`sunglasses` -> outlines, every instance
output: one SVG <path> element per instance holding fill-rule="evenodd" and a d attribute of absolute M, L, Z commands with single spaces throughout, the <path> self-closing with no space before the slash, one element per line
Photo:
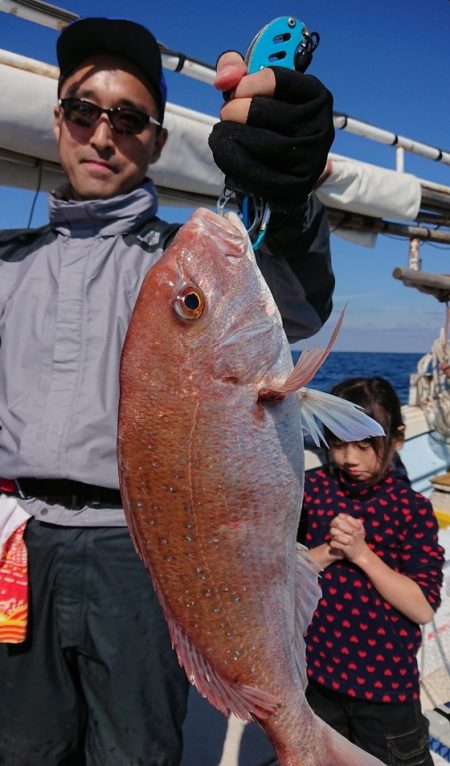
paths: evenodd
<path fill-rule="evenodd" d="M 96 124 L 104 112 L 107 116 L 114 131 L 121 134 L 136 135 L 142 132 L 150 123 L 160 127 L 161 123 L 154 118 L 138 110 L 125 107 L 103 108 L 86 100 L 75 98 L 62 98 L 58 102 L 66 119 L 80 127 L 86 128 L 90 128 Z"/>

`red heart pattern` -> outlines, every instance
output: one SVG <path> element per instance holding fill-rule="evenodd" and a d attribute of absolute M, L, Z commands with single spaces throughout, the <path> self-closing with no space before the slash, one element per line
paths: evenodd
<path fill-rule="evenodd" d="M 306 635 L 308 676 L 317 683 L 354 698 L 387 703 L 411 702 L 419 699 L 419 674 L 416 657 L 421 639 L 421 629 L 380 596 L 363 571 L 346 558 L 334 562 L 323 571 L 320 583 L 323 594 Z M 367 545 L 392 569 L 406 575 L 418 583 L 434 609 L 439 605 L 444 555 L 437 541 L 437 525 L 430 503 L 390 470 L 376 485 L 367 486 L 349 479 L 341 472 L 332 473 L 322 469 L 316 469 L 305 474 L 303 525 L 306 530 L 301 541 L 310 549 L 330 541 L 330 521 L 336 514 L 345 513 L 363 521 Z"/>

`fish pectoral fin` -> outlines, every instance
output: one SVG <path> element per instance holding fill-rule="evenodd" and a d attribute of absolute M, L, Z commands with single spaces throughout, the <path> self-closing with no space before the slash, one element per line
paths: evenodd
<path fill-rule="evenodd" d="M 169 617 L 169 626 L 172 639 L 180 663 L 184 669 L 191 683 L 195 685 L 200 694 L 204 697 L 215 707 L 226 716 L 230 712 L 243 721 L 250 721 L 254 718 L 263 719 L 278 708 L 278 701 L 270 694 L 256 688 L 230 681 L 222 677 L 205 657 L 193 646 L 185 632 L 173 619 Z"/>
<path fill-rule="evenodd" d="M 320 428 L 316 422 L 316 418 L 321 421 L 324 425 L 342 441 L 346 442 L 357 441 L 372 437 L 385 435 L 384 431 L 380 424 L 366 414 L 358 405 L 331 394 L 304 388 L 299 393 L 303 428 L 310 433 L 317 447 L 321 440 L 328 446 Z"/>
<path fill-rule="evenodd" d="M 307 681 L 306 674 L 306 652 L 304 635 L 311 621 L 321 595 L 321 589 L 318 583 L 318 571 L 314 561 L 310 558 L 306 547 L 297 542 L 295 602 L 295 660 L 297 669 L 305 686 Z"/>
<path fill-rule="evenodd" d="M 302 352 L 296 365 L 284 383 L 279 386 L 263 388 L 258 392 L 258 399 L 273 401 L 280 401 L 288 395 L 297 392 L 311 381 L 317 371 L 327 358 L 333 347 L 342 325 L 346 308 L 345 306 L 340 315 L 335 328 L 325 349 L 314 347 L 310 349 L 305 347 Z"/>

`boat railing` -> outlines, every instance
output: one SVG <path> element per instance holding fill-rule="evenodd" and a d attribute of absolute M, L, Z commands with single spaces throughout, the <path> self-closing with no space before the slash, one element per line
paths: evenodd
<path fill-rule="evenodd" d="M 329 168 L 337 166 L 339 160 L 347 160 L 347 174 L 352 173 L 356 190 L 373 186 L 372 199 L 365 207 L 366 201 L 349 204 L 347 192 L 339 203 L 339 189 L 329 198 L 328 178 L 316 191 L 328 210 L 332 230 L 337 233 L 345 229 L 345 234 L 359 244 L 372 243 L 376 236 L 382 233 L 408 239 L 410 243 L 409 269 L 420 270 L 419 246 L 422 241 L 450 244 L 450 186 L 431 182 L 404 172 L 404 153 L 408 152 L 450 166 L 450 151 L 397 134 L 340 112 L 334 112 L 335 128 L 373 141 L 392 146 L 395 152 L 395 171 L 372 165 L 330 155 Z M 12 185 L 26 184 L 24 178 L 34 178 L 33 167 L 40 188 L 45 189 L 58 172 L 58 166 L 47 145 L 41 154 L 21 150 L 21 158 L 16 147 L 5 142 L 1 146 L 0 166 L 4 166 L 0 179 L 16 179 Z M 0 10 L 59 31 L 80 16 L 75 13 L 39 0 L 0 0 Z M 165 204 L 180 204 L 180 197 L 189 198 L 189 202 L 214 202 L 218 179 L 213 176 L 209 187 L 200 189 L 197 185 L 182 186 L 181 191 L 168 182 L 163 157 L 156 169 L 156 182 Z M 214 83 L 215 68 L 186 54 L 175 51 L 159 42 L 164 68 L 207 83 Z M 6 51 L 0 51 L 0 64 L 30 72 L 56 81 L 59 73 L 57 67 Z M 394 190 L 385 210 L 373 204 L 373 196 L 383 196 L 391 183 Z M 407 212 L 398 210 L 398 202 L 409 196 L 412 201 Z M 195 112 L 197 123 L 215 118 Z M 202 157 L 201 178 L 209 177 L 205 169 L 206 159 Z M 368 183 L 362 184 L 361 179 L 366 172 L 370 175 Z M 381 183 L 378 174 L 385 171 L 386 179 Z M 408 273 L 405 284 L 411 285 L 413 281 Z M 204 135 L 198 137 L 198 143 L 203 146 Z M 395 275 L 402 280 L 403 275 L 399 272 Z M 167 119 L 177 119 L 171 113 Z M 342 174 L 342 162 L 337 175 Z M 36 146 L 34 134 L 32 144 Z M 47 140 L 45 130 L 42 135 Z M 204 125 L 204 134 L 208 128 Z"/>
<path fill-rule="evenodd" d="M 402 172 L 404 165 L 403 160 L 404 152 L 407 151 L 435 161 L 450 165 L 450 152 L 437 147 L 402 136 L 340 112 L 334 112 L 334 125 L 336 129 L 343 130 L 394 147 L 396 152 L 396 169 Z M 80 16 L 75 13 L 55 6 L 40 0 L 0 0 L 0 11 L 11 13 L 19 17 L 56 30 L 60 30 Z M 172 50 L 163 44 L 159 42 L 164 68 L 204 82 L 212 84 L 215 77 L 215 67 L 186 54 Z"/>

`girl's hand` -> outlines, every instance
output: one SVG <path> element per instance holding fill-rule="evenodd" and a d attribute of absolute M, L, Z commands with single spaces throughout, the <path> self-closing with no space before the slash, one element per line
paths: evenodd
<path fill-rule="evenodd" d="M 367 553 L 369 549 L 365 540 L 365 530 L 362 521 L 342 512 L 332 520 L 330 527 L 331 542 L 330 544 L 332 548 L 340 552 L 349 560 L 357 564 Z"/>
<path fill-rule="evenodd" d="M 371 550 L 365 541 L 365 532 L 363 522 L 346 514 L 339 514 L 330 524 L 331 546 L 333 550 L 339 550 L 350 561 L 357 565 L 366 575 L 380 596 L 409 619 L 418 624 L 425 624 L 433 618 L 434 612 L 419 584 L 406 575 L 389 567 L 378 554 Z"/>
<path fill-rule="evenodd" d="M 330 543 L 324 543 L 320 545 L 310 549 L 307 551 L 308 555 L 315 563 L 319 572 L 325 569 L 336 561 L 344 559 L 344 555 L 341 551 L 331 547 Z"/>

